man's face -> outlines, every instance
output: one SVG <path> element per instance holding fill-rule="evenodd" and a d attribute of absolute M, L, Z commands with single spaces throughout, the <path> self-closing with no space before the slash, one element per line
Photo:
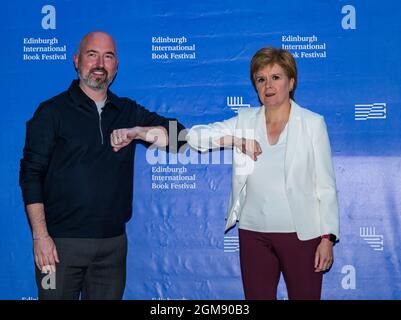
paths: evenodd
<path fill-rule="evenodd" d="M 81 84 L 97 91 L 107 89 L 113 80 L 117 71 L 118 63 L 117 55 L 115 45 L 113 39 L 105 33 L 98 32 L 89 34 L 81 43 L 79 54 L 74 56 L 74 62 Z"/>

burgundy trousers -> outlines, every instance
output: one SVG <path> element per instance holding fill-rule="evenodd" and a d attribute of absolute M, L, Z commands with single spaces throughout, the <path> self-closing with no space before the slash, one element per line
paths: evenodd
<path fill-rule="evenodd" d="M 277 289 L 281 273 L 282 273 L 288 292 L 288 298 L 292 300 L 319 300 L 321 296 L 322 281 L 323 273 L 314 271 L 314 262 L 316 249 L 320 242 L 320 237 L 304 241 L 299 240 L 296 233 L 265 233 L 239 229 L 240 253 L 240 261 L 242 278 L 245 296 L 245 299 L 260 300 L 273 300 L 277 299 Z"/>

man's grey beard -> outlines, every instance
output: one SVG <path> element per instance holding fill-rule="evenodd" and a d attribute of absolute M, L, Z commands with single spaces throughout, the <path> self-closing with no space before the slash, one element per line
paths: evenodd
<path fill-rule="evenodd" d="M 111 84 L 113 80 L 115 75 L 113 77 L 109 77 L 107 71 L 104 72 L 106 72 L 106 76 L 105 80 L 101 81 L 102 82 L 97 82 L 89 77 L 92 70 L 89 72 L 88 77 L 85 77 L 81 72 L 79 68 L 78 67 L 77 73 L 80 80 L 80 81 L 84 82 L 87 86 L 96 91 L 100 91 L 108 88 L 110 84 Z"/>

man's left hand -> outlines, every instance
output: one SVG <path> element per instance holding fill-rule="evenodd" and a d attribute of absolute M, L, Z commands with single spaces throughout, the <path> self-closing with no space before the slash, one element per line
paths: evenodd
<path fill-rule="evenodd" d="M 158 147 L 164 147 L 168 145 L 168 137 L 167 130 L 163 127 L 159 126 L 151 127 L 138 127 L 129 128 L 117 129 L 112 132 L 111 137 L 111 146 L 113 147 L 113 151 L 117 152 L 121 149 L 128 145 L 135 139 L 143 140 L 143 141 L 154 144 Z"/>

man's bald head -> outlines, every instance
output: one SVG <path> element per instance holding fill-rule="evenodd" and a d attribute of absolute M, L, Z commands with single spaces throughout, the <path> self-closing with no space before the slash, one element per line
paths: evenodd
<path fill-rule="evenodd" d="M 86 34 L 81 40 L 78 50 L 77 54 L 79 55 L 80 53 L 85 51 L 87 44 L 93 42 L 91 41 L 98 42 L 102 42 L 104 43 L 111 44 L 114 49 L 114 51 L 117 58 L 117 50 L 115 41 L 112 36 L 108 33 L 103 31 L 94 31 Z"/>

